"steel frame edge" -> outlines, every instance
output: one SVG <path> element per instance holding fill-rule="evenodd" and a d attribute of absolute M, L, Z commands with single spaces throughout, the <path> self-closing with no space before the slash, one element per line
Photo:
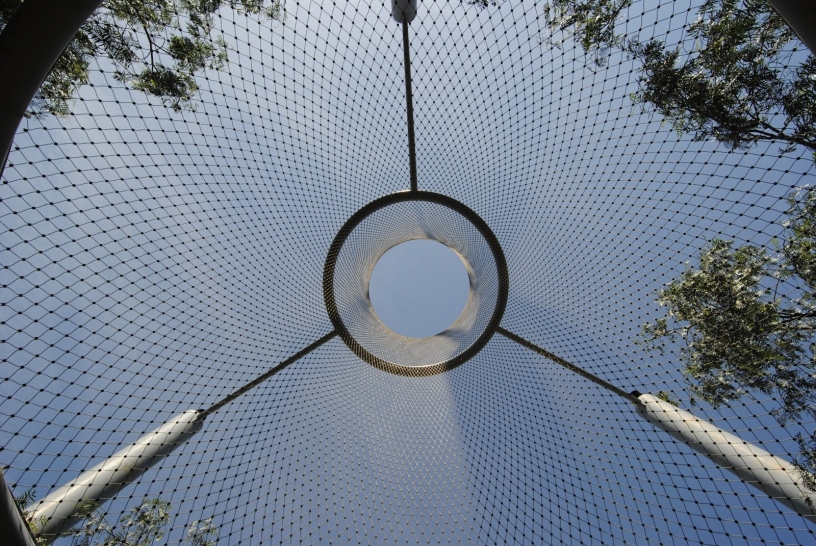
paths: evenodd
<path fill-rule="evenodd" d="M 102 0 L 25 0 L 19 7 L 0 34 L 0 79 L 14 84 L 0 85 L 0 177 L 4 169 L 17 130 L 35 94 L 58 58 L 90 15 L 101 5 Z"/>

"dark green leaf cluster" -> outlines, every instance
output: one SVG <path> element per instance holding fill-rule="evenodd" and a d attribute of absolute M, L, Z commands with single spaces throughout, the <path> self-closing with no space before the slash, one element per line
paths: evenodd
<path fill-rule="evenodd" d="M 497 6 L 497 0 L 466 0 L 467 4 L 476 6 L 482 9 L 486 8 L 489 6 Z"/>
<path fill-rule="evenodd" d="M 816 461 L 816 430 L 809 438 L 805 438 L 800 434 L 795 436 L 800 448 L 800 456 L 793 462 L 797 468 L 804 484 L 810 491 L 816 491 Z M 811 505 L 812 509 L 816 508 Z"/>
<path fill-rule="evenodd" d="M 747 245 L 734 248 L 732 242 L 715 239 L 701 252 L 698 266 L 688 268 L 657 295 L 659 304 L 667 309 L 666 316 L 644 325 L 642 339 L 648 347 L 661 349 L 667 340 L 684 342 L 681 352 L 684 373 L 691 382 L 691 391 L 715 407 L 736 399 L 753 390 L 779 398 L 780 406 L 774 413 L 781 423 L 805 414 L 816 418 L 816 364 L 814 338 L 816 328 L 816 188 L 805 188 L 789 197 L 784 239 L 778 256 L 774 257 L 765 249 Z M 816 491 L 816 431 L 808 438 L 796 436 L 802 452 L 795 462 L 807 487 Z M 794 286 L 780 295 L 779 288 L 782 281 Z"/>
<path fill-rule="evenodd" d="M 23 519 L 31 532 L 36 534 L 45 522 L 45 518 L 34 518 L 33 514 L 28 510 L 28 506 L 35 500 L 35 489 L 28 489 L 19 496 L 14 498 L 14 500 L 23 517 Z M 47 541 L 43 537 L 35 538 L 35 543 L 39 545 L 45 545 Z"/>
<path fill-rule="evenodd" d="M 91 502 L 82 502 L 75 513 L 82 517 L 82 526 L 78 529 L 66 532 L 66 536 L 72 536 L 72 546 L 149 546 L 164 537 L 165 528 L 169 522 L 172 508 L 170 503 L 160 498 L 143 500 L 141 504 L 120 517 L 116 525 L 111 525 L 107 522 L 106 515 L 98 504 Z M 211 517 L 204 520 L 196 520 L 189 525 L 184 541 L 192 546 L 216 546 L 218 537 L 218 530 Z M 28 508 L 35 498 L 35 492 L 30 488 L 14 499 L 26 521 L 35 536 L 44 521 L 34 521 Z M 36 544 L 44 544 L 48 542 L 44 537 L 37 537 Z"/>
<path fill-rule="evenodd" d="M 811 54 L 799 67 L 793 60 L 791 42 L 800 43 L 790 28 L 765 0 L 709 0 L 701 8 L 697 19 L 689 28 L 689 34 L 696 44 L 694 51 L 684 56 L 679 48 L 667 49 L 663 42 L 654 40 L 642 45 L 635 41 L 627 43 L 627 51 L 642 63 L 639 90 L 633 95 L 635 101 L 659 112 L 680 133 L 693 133 L 695 140 L 717 140 L 732 149 L 746 148 L 761 140 L 782 142 L 787 152 L 799 144 L 816 153 L 816 61 Z"/>
<path fill-rule="evenodd" d="M 547 22 L 553 32 L 569 31 L 598 65 L 603 65 L 611 49 L 619 49 L 639 62 L 639 87 L 631 98 L 646 109 L 659 113 L 680 133 L 690 133 L 698 141 L 715 140 L 732 149 L 745 149 L 760 141 L 781 142 L 785 153 L 800 145 L 812 151 L 816 161 L 816 58 L 800 52 L 805 48 L 786 23 L 765 0 L 707 0 L 699 9 L 697 19 L 688 27 L 688 37 L 695 45 L 689 53 L 678 47 L 670 48 L 660 40 L 641 41 L 637 34 L 626 36 L 615 30 L 631 4 L 631 0 L 555 0 L 547 5 Z"/>
<path fill-rule="evenodd" d="M 738 399 L 751 390 L 775 396 L 780 400 L 780 407 L 775 413 L 781 423 L 805 413 L 816 417 L 816 365 L 813 342 L 816 329 L 816 189 L 806 188 L 790 197 L 784 242 L 778 256 L 772 256 L 766 249 L 745 245 L 734 248 L 732 242 L 715 239 L 701 252 L 698 266 L 690 267 L 658 293 L 658 303 L 668 309 L 665 317 L 643 326 L 643 340 L 650 348 L 661 348 L 666 340 L 682 341 L 681 357 L 686 375 L 692 382 L 691 391 L 714 406 Z M 779 287 L 785 281 L 788 288 L 780 294 Z"/>
<path fill-rule="evenodd" d="M 216 12 L 224 6 L 282 21 L 284 17 L 283 0 L 107 0 L 86 22 L 57 61 L 30 105 L 27 115 L 37 118 L 48 114 L 63 115 L 70 113 L 70 104 L 78 88 L 88 82 L 88 70 L 91 58 L 107 57 L 115 67 L 115 78 L 138 90 L 157 97 L 174 110 L 191 109 L 198 89 L 196 79 L 204 70 L 221 70 L 227 59 L 227 45 L 221 36 L 213 37 L 213 19 Z M 4 27 L 22 0 L 0 0 L 0 30 Z"/>
<path fill-rule="evenodd" d="M 108 524 L 104 514 L 98 506 L 89 506 L 81 528 L 73 532 L 72 546 L 149 546 L 164 537 L 164 530 L 170 518 L 170 503 L 160 499 L 144 500 L 142 504 L 121 517 L 116 525 Z M 97 538 L 101 538 L 101 542 L 97 542 Z"/>
<path fill-rule="evenodd" d="M 660 391 L 655 394 L 656 398 L 657 398 L 675 406 L 679 407 L 680 405 L 679 401 L 668 391 Z"/>

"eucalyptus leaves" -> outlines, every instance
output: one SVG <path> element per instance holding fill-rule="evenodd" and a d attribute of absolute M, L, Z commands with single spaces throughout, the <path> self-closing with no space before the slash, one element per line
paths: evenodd
<path fill-rule="evenodd" d="M 207 70 L 220 70 L 227 61 L 227 44 L 214 27 L 214 16 L 219 9 L 226 7 L 280 21 L 284 18 L 283 0 L 105 0 L 100 7 L 86 22 L 58 59 L 33 100 L 27 113 L 28 117 L 41 117 L 48 114 L 67 115 L 78 88 L 88 83 L 90 62 L 94 58 L 104 58 L 112 64 L 113 77 L 132 88 L 157 97 L 174 110 L 193 109 L 198 86 L 197 80 Z M 7 0 L 0 3 L 0 32 L 11 18 L 22 0 Z"/>
<path fill-rule="evenodd" d="M 164 538 L 166 529 L 171 517 L 172 506 L 169 502 L 159 498 L 144 499 L 141 504 L 121 516 L 115 526 L 107 522 L 104 512 L 97 506 L 90 505 L 81 527 L 72 533 L 72 546 L 150 546 Z M 213 546 L 217 545 L 218 529 L 212 522 L 212 518 L 192 522 L 188 527 L 184 542 L 192 546 Z"/>
<path fill-rule="evenodd" d="M 81 527 L 66 533 L 65 537 L 70 537 L 72 546 L 150 546 L 163 539 L 172 514 L 171 503 L 160 498 L 150 499 L 144 498 L 140 505 L 121 515 L 114 526 L 107 521 L 106 514 L 98 504 L 88 503 L 80 508 L 83 518 Z M 218 538 L 218 529 L 211 518 L 193 521 L 188 527 L 183 541 L 191 546 L 216 546 Z M 32 519 L 27 508 L 34 499 L 34 490 L 28 490 L 15 500 L 20 508 L 27 523 L 35 536 L 41 523 Z M 44 539 L 38 537 L 37 544 L 47 544 Z"/>
<path fill-rule="evenodd" d="M 779 142 L 785 154 L 799 145 L 811 151 L 816 161 L 816 62 L 786 23 L 765 0 L 708 0 L 697 10 L 696 18 L 687 28 L 686 41 L 671 48 L 658 39 L 642 40 L 638 33 L 627 33 L 624 22 L 633 0 L 553 0 L 545 4 L 545 12 L 552 35 L 549 43 L 558 47 L 571 37 L 580 45 L 597 66 L 605 66 L 611 52 L 619 51 L 636 61 L 639 88 L 630 97 L 645 110 L 657 112 L 680 134 L 691 134 L 696 141 L 714 140 L 731 149 L 745 149 L 761 141 Z"/>
<path fill-rule="evenodd" d="M 642 340 L 648 347 L 662 349 L 666 340 L 683 343 L 680 353 L 684 373 L 691 383 L 690 391 L 715 407 L 736 400 L 753 390 L 772 396 L 780 402 L 774 416 L 783 424 L 804 415 L 816 418 L 816 361 L 814 357 L 816 325 L 816 189 L 808 186 L 789 196 L 784 236 L 774 252 L 751 245 L 734 246 L 732 242 L 716 239 L 703 249 L 697 265 L 687 267 L 685 271 L 658 293 L 658 303 L 666 309 L 666 316 L 644 325 Z M 803 458 L 798 465 L 812 472 L 816 470 L 816 432 L 808 439 L 798 436 Z"/>

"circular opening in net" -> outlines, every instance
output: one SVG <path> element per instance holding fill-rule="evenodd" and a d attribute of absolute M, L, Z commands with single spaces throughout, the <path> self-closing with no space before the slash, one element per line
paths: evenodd
<path fill-rule="evenodd" d="M 448 329 L 462 313 L 466 305 L 470 290 L 469 276 L 462 260 L 451 248 L 431 240 L 413 240 L 396 246 L 387 251 L 377 262 L 370 277 L 369 296 L 376 315 L 389 329 L 401 335 L 412 338 L 423 338 L 436 335 Z"/>
<path fill-rule="evenodd" d="M 506 262 L 497 239 L 486 223 L 473 211 L 462 203 L 444 195 L 422 191 L 412 191 L 392 194 L 373 201 L 355 213 L 341 228 L 330 247 L 324 268 L 323 289 L 326 308 L 337 333 L 350 349 L 363 360 L 380 369 L 406 376 L 426 376 L 447 371 L 470 359 L 489 341 L 498 326 L 505 308 L 509 286 Z M 385 325 L 374 310 L 369 291 L 370 279 L 375 266 L 385 253 L 401 244 L 416 240 L 427 240 L 444 245 L 457 255 L 466 272 L 469 291 L 464 307 L 452 324 L 439 333 L 420 338 L 403 335 Z"/>

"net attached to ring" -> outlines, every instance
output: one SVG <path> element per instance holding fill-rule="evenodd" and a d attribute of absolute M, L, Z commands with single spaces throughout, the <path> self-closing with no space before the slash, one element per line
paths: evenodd
<path fill-rule="evenodd" d="M 80 89 L 70 117 L 23 120 L 0 183 L 0 463 L 16 494 L 32 488 L 39 499 L 182 411 L 209 407 L 334 329 L 321 290 L 326 256 L 340 228 L 366 204 L 409 187 L 401 32 L 383 3 L 288 0 L 283 24 L 223 7 L 215 14 L 214 29 L 231 47 L 224 70 L 203 73 L 195 111 L 177 112 L 122 83 L 108 59 L 91 60 L 90 84 Z M 363 361 L 336 337 L 208 417 L 203 430 L 104 506 L 113 522 L 148 497 L 173 503 L 165 543 L 181 544 L 192 523 L 212 517 L 220 544 L 584 544 L 676 545 L 813 544 L 815 526 L 640 418 L 630 403 L 500 335 L 494 335 L 477 355 L 449 372 L 423 378 L 386 373 Z M 599 68 L 569 36 L 551 36 L 540 0 L 502 1 L 483 10 L 460 2 L 424 1 L 410 29 L 419 188 L 450 196 L 476 212 L 494 231 L 508 262 L 510 293 L 501 326 L 627 391 L 686 393 L 678 345 L 653 354 L 634 343 L 644 323 L 661 315 L 654 294 L 682 271 L 714 237 L 767 247 L 784 231 L 786 194 L 815 180 L 811 151 L 767 142 L 736 150 L 676 133 L 662 118 L 630 103 L 639 81 L 636 62 L 614 51 Z M 796 434 L 810 434 L 816 425 L 810 417 L 782 425 L 771 415 L 779 401 L 760 392 L 725 407 L 697 406 L 692 412 L 789 461 L 799 454 Z M 636 1 L 619 17 L 617 31 L 688 51 L 697 47 L 688 33 L 702 1 Z"/>
<path fill-rule="evenodd" d="M 356 354 L 376 367 L 391 372 L 417 376 L 444 372 L 464 362 L 484 346 L 497 327 L 505 308 L 508 290 L 508 277 L 505 258 L 493 232 L 474 212 L 455 200 L 427 192 L 403 192 L 382 198 L 359 211 L 341 230 L 330 249 L 324 274 L 324 293 L 327 300 L 327 309 L 343 339 Z M 395 245 L 415 239 L 430 239 L 446 245 L 459 255 L 466 267 L 470 288 L 468 298 L 462 313 L 452 325 L 440 334 L 420 339 L 403 336 L 391 330 L 380 321 L 373 308 L 368 293 L 369 280 L 374 267 L 381 256 Z"/>

